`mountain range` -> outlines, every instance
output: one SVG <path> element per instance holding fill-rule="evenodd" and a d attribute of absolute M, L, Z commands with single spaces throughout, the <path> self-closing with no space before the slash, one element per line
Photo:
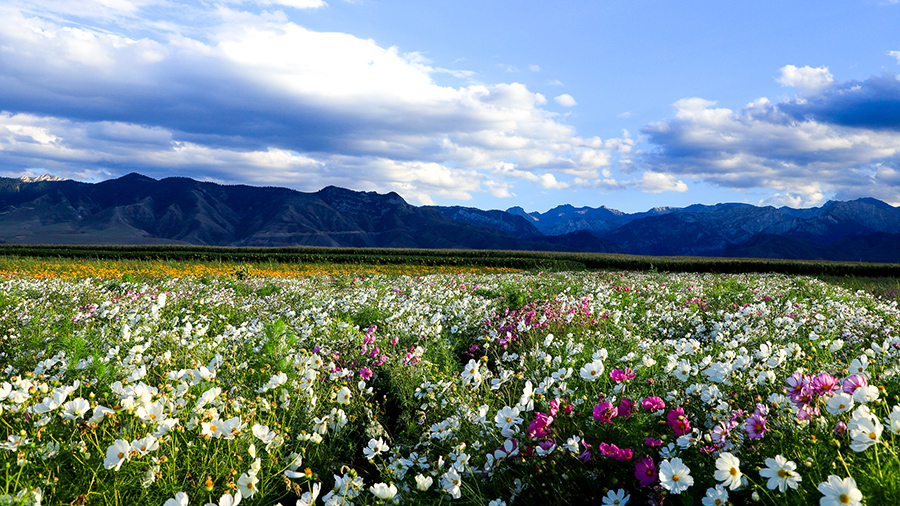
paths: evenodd
<path fill-rule="evenodd" d="M 324 246 L 494 249 L 598 252 L 674 256 L 683 255 L 900 262 L 900 209 L 873 198 L 828 202 L 820 207 L 801 209 L 732 203 L 658 208 L 639 213 L 626 213 L 603 206 L 593 208 L 562 205 L 540 214 L 515 207 L 503 211 L 454 206 L 412 206 L 396 193 L 359 192 L 331 186 L 310 194 L 285 188 L 224 185 L 178 177 L 158 180 L 134 173 L 99 183 L 86 183 L 45 176 L 29 178 L 0 178 L 0 244 L 187 244 L 229 246 Z"/>

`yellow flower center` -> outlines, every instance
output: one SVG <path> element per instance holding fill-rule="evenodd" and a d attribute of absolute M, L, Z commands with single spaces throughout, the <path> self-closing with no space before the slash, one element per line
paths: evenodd
<path fill-rule="evenodd" d="M 783 469 L 779 469 L 778 472 L 778 476 L 781 478 L 785 478 L 789 476 L 790 474 L 789 472 Z"/>
<path fill-rule="evenodd" d="M 730 474 L 733 476 L 737 476 L 739 472 L 737 468 L 733 467 L 730 470 Z"/>
<path fill-rule="evenodd" d="M 848 504 L 850 503 L 850 499 L 848 495 L 846 494 L 841 494 L 839 497 L 839 501 L 843 504 Z"/>
<path fill-rule="evenodd" d="M 874 432 L 870 432 L 869 434 L 869 438 L 872 440 L 876 440 L 877 438 L 877 434 Z"/>
<path fill-rule="evenodd" d="M 121 451 L 118 455 L 118 459 L 123 459 L 125 456 L 126 455 L 122 452 Z"/>
<path fill-rule="evenodd" d="M 675 474 L 672 476 L 672 480 L 677 482 L 677 481 L 681 480 L 680 479 L 679 475 Z"/>

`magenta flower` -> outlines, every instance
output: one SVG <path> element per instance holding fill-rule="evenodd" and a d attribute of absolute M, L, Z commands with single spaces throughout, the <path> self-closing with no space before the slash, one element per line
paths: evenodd
<path fill-rule="evenodd" d="M 667 424 L 672 427 L 676 436 L 680 436 L 689 433 L 691 429 L 690 423 L 685 414 L 683 408 L 680 406 L 673 410 L 670 410 L 667 416 Z"/>
<path fill-rule="evenodd" d="M 649 437 L 644 439 L 644 442 L 645 446 L 652 447 L 658 447 L 662 445 L 662 441 L 663 440 Z"/>
<path fill-rule="evenodd" d="M 745 425 L 745 430 L 747 433 L 749 438 L 754 439 L 762 439 L 764 434 L 767 430 L 766 423 L 766 418 L 763 416 L 758 414 L 754 414 L 747 418 Z"/>
<path fill-rule="evenodd" d="M 838 379 L 827 373 L 821 373 L 814 378 L 810 383 L 811 386 L 818 395 L 827 395 L 838 389 Z"/>
<path fill-rule="evenodd" d="M 593 408 L 593 419 L 599 421 L 602 423 L 612 423 L 612 418 L 618 415 L 618 409 L 613 407 L 610 403 L 604 401 Z"/>
<path fill-rule="evenodd" d="M 665 403 L 660 397 L 656 396 L 651 396 L 653 397 L 648 397 L 642 400 L 641 404 L 643 408 L 649 411 L 655 411 L 660 410 L 665 408 Z"/>
<path fill-rule="evenodd" d="M 607 443 L 599 443 L 598 448 L 601 454 L 605 457 L 614 458 L 617 456 L 619 449 L 616 445 Z"/>
<path fill-rule="evenodd" d="M 626 420 L 630 418 L 633 412 L 634 402 L 627 398 L 623 398 L 617 408 L 618 414 L 621 417 Z"/>
<path fill-rule="evenodd" d="M 657 467 L 653 460 L 650 456 L 645 455 L 636 462 L 634 475 L 639 481 L 641 486 L 646 487 L 650 485 L 656 481 L 658 477 Z"/>
<path fill-rule="evenodd" d="M 633 456 L 633 450 L 627 448 L 623 448 L 616 451 L 615 459 L 621 461 L 625 461 L 630 460 Z"/>
<path fill-rule="evenodd" d="M 560 402 L 561 402 L 559 398 L 556 398 L 550 402 L 550 410 L 549 414 L 554 417 L 557 415 L 559 408 Z"/>
<path fill-rule="evenodd" d="M 796 404 L 801 404 L 800 397 L 805 397 L 810 395 L 809 384 L 809 378 L 801 373 L 794 373 L 791 377 L 787 378 L 787 392 L 791 399 Z"/>
<path fill-rule="evenodd" d="M 372 370 L 365 366 L 364 366 L 359 370 L 359 374 L 362 379 L 367 381 L 371 379 L 373 375 L 373 374 Z"/>
<path fill-rule="evenodd" d="M 553 421 L 553 417 L 545 413 L 537 412 L 535 420 L 529 423 L 526 433 L 527 436 L 533 439 L 538 439 L 546 437 L 548 434 L 547 428 Z"/>
<path fill-rule="evenodd" d="M 633 372 L 631 368 L 626 367 L 625 370 L 613 369 L 610 373 L 610 378 L 618 384 L 625 380 L 629 380 L 635 378 L 635 374 Z"/>
<path fill-rule="evenodd" d="M 868 386 L 868 381 L 866 377 L 858 374 L 854 374 L 844 379 L 842 385 L 842 391 L 848 394 L 853 395 L 856 389 L 863 386 Z"/>
<path fill-rule="evenodd" d="M 760 403 L 756 403 L 754 411 L 754 415 L 755 414 L 763 416 L 768 416 L 769 412 L 769 407 L 764 404 Z"/>
<path fill-rule="evenodd" d="M 846 423 L 842 421 L 838 421 L 835 425 L 833 431 L 836 436 L 841 436 L 845 435 L 848 431 L 848 427 Z"/>
<path fill-rule="evenodd" d="M 551 451 L 557 444 L 555 439 L 546 439 L 548 440 L 541 441 L 538 445 L 541 449 L 547 452 Z"/>

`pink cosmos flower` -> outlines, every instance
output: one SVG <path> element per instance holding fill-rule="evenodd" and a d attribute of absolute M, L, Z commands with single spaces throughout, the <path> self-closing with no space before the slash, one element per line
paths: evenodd
<path fill-rule="evenodd" d="M 364 366 L 359 370 L 359 374 L 362 379 L 367 381 L 371 379 L 373 375 L 373 374 L 372 370 L 365 366 Z"/>
<path fill-rule="evenodd" d="M 602 423 L 612 423 L 612 418 L 618 415 L 618 409 L 613 407 L 610 403 L 603 401 L 593 408 L 593 419 L 599 421 Z"/>
<path fill-rule="evenodd" d="M 651 396 L 653 397 L 648 397 L 642 400 L 641 404 L 643 408 L 649 411 L 655 411 L 660 410 L 665 408 L 665 403 L 660 397 L 656 396 Z"/>
<path fill-rule="evenodd" d="M 633 450 L 626 448 L 622 448 L 617 451 L 615 456 L 616 460 L 623 461 L 630 460 L 633 456 Z"/>
<path fill-rule="evenodd" d="M 818 395 L 827 395 L 834 391 L 838 388 L 838 379 L 827 373 L 821 373 L 812 380 L 810 384 Z"/>
<path fill-rule="evenodd" d="M 858 387 L 868 386 L 868 381 L 866 377 L 858 374 L 854 374 L 844 379 L 842 385 L 842 392 L 852 395 Z"/>
<path fill-rule="evenodd" d="M 651 438 L 649 437 L 644 439 L 644 442 L 645 446 L 652 447 L 658 447 L 662 445 L 662 441 L 661 439 Z"/>
<path fill-rule="evenodd" d="M 604 443 L 599 443 L 598 448 L 600 452 L 604 457 L 615 458 L 618 453 L 619 449 L 615 444 Z"/>
<path fill-rule="evenodd" d="M 835 425 L 833 432 L 836 436 L 841 436 L 845 435 L 848 431 L 848 425 L 842 421 L 838 421 Z"/>
<path fill-rule="evenodd" d="M 797 413 L 797 420 L 809 420 L 820 414 L 820 408 L 808 405 L 803 405 Z"/>
<path fill-rule="evenodd" d="M 754 439 L 762 439 L 767 430 L 766 423 L 766 419 L 764 416 L 757 414 L 753 414 L 746 420 L 745 429 L 749 438 Z"/>
<path fill-rule="evenodd" d="M 526 432 L 527 436 L 533 439 L 540 439 L 546 437 L 548 434 L 547 427 L 553 422 L 554 418 L 551 416 L 545 413 L 538 412 L 535 419 L 528 426 Z"/>
<path fill-rule="evenodd" d="M 680 436 L 689 433 L 691 429 L 690 423 L 685 414 L 683 408 L 680 406 L 673 410 L 670 410 L 667 416 L 667 424 L 672 427 L 676 436 Z"/>
<path fill-rule="evenodd" d="M 626 367 L 625 370 L 613 369 L 610 373 L 610 378 L 618 384 L 625 380 L 635 379 L 635 375 L 631 368 Z"/>
<path fill-rule="evenodd" d="M 617 408 L 618 414 L 621 417 L 626 420 L 630 418 L 633 412 L 634 402 L 627 398 L 623 398 Z"/>
<path fill-rule="evenodd" d="M 794 373 L 791 377 L 787 378 L 787 390 L 788 394 L 792 399 L 796 396 L 800 396 L 809 384 L 809 380 L 808 377 L 800 373 Z"/>
<path fill-rule="evenodd" d="M 550 410 L 549 414 L 554 417 L 557 415 L 561 401 L 558 397 L 550 402 Z"/>
<path fill-rule="evenodd" d="M 658 477 L 657 467 L 652 458 L 652 457 L 645 455 L 636 462 L 634 475 L 639 481 L 641 486 L 646 487 L 654 483 Z"/>

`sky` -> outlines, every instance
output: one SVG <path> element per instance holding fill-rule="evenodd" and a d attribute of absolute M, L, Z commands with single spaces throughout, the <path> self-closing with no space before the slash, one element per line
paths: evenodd
<path fill-rule="evenodd" d="M 900 0 L 737 1 L 479 0 L 222 0 L 217 2 L 161 0 L 5 0 L 0 7 L 0 177 L 49 174 L 93 183 L 135 172 L 159 179 L 180 176 L 221 183 L 287 187 L 309 192 L 331 185 L 362 191 L 397 192 L 411 203 L 545 211 L 561 203 L 641 212 L 653 207 L 732 202 L 809 208 L 833 200 L 873 197 L 900 206 Z"/>

